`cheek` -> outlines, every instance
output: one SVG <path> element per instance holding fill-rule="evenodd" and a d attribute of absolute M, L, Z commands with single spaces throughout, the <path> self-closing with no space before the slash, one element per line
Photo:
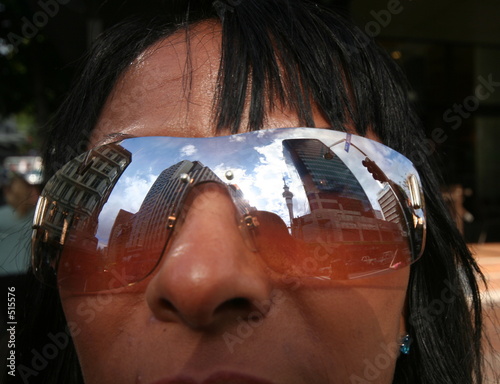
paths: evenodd
<path fill-rule="evenodd" d="M 114 368 L 133 366 L 134 356 L 130 353 L 124 353 L 124 351 L 133 351 L 140 341 L 137 329 L 143 329 L 148 320 L 147 312 L 137 309 L 144 306 L 145 299 L 144 294 L 135 292 L 124 294 L 101 293 L 97 295 L 73 296 L 61 299 L 69 328 L 72 333 L 73 339 L 84 375 L 86 383 L 110 383 L 119 379 Z M 109 377 L 110 371 L 114 371 L 113 378 Z"/>
<path fill-rule="evenodd" d="M 381 384 L 392 383 L 395 364 L 399 353 L 399 338 L 405 334 L 405 330 L 401 328 L 408 278 L 406 269 L 375 279 L 367 279 L 368 283 L 349 282 L 339 285 L 334 289 L 317 289 L 310 291 L 297 292 L 297 301 L 301 303 L 301 315 L 323 350 L 323 354 L 331 356 L 329 360 L 334 363 L 328 377 L 335 377 L 334 383 L 368 382 Z"/>
<path fill-rule="evenodd" d="M 283 296 L 276 304 L 274 314 L 253 330 L 252 334 L 238 350 L 248 364 L 253 352 L 257 356 L 262 355 L 294 377 L 298 373 L 309 379 L 304 382 L 339 383 L 368 383 L 387 384 L 392 383 L 395 362 L 398 355 L 398 339 L 405 333 L 400 328 L 408 276 L 408 268 L 394 273 L 362 282 L 354 281 L 324 285 L 299 284 L 283 287 Z M 164 333 L 152 319 L 152 314 L 147 306 L 141 282 L 135 292 L 64 297 L 61 293 L 64 309 L 84 374 L 86 384 L 109 384 L 119 382 L 130 382 L 141 376 L 141 369 L 152 366 L 165 367 L 165 362 L 171 362 L 170 368 L 174 370 L 191 361 L 185 356 L 194 356 L 196 351 L 190 350 L 200 342 L 179 324 L 170 325 L 170 332 Z M 220 350 L 227 352 L 227 346 L 221 345 L 222 338 L 218 338 L 219 344 L 210 345 L 210 351 Z M 151 364 L 157 356 L 161 356 L 161 364 Z M 238 335 L 237 323 L 231 332 Z M 223 354 L 215 360 L 225 359 Z"/>

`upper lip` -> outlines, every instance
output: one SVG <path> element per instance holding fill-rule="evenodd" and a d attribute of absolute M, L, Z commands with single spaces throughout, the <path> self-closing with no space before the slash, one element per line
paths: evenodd
<path fill-rule="evenodd" d="M 171 378 L 163 379 L 155 382 L 152 384 L 274 384 L 269 381 L 261 378 L 260 378 L 244 374 L 232 372 L 218 372 L 211 375 L 204 379 L 200 380 L 196 380 L 188 376 L 179 376 Z"/>

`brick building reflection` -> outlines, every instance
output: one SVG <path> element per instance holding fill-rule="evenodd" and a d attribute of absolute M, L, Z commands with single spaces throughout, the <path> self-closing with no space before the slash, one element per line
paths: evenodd
<path fill-rule="evenodd" d="M 95 236 L 98 225 L 98 216 L 118 180 L 133 159 L 131 153 L 118 144 L 110 144 L 90 151 L 87 156 L 81 156 L 66 164 L 59 173 L 49 181 L 38 204 L 51 207 L 46 211 L 46 216 L 43 221 L 43 226 L 37 231 L 37 235 L 43 238 L 43 242 L 64 244 L 70 236 L 77 238 L 82 249 L 95 250 L 97 246 L 97 240 Z M 37 223 L 42 222 L 41 218 L 36 218 Z"/>

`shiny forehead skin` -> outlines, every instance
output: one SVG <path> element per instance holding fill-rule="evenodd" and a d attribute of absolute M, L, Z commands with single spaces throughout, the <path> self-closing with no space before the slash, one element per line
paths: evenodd
<path fill-rule="evenodd" d="M 201 23 L 190 28 L 188 40 L 184 30 L 179 31 L 149 48 L 134 61 L 126 72 L 121 76 L 110 95 L 104 107 L 93 134 L 91 146 L 99 143 L 108 136 L 117 133 L 134 136 L 164 136 L 209 137 L 215 135 L 213 108 L 220 60 L 221 28 L 217 21 Z M 299 126 L 299 119 L 296 113 L 275 107 L 266 117 L 265 125 L 266 129 Z M 319 112 L 314 111 L 315 126 L 325 128 L 331 126 Z M 247 109 L 243 115 L 241 128 L 248 126 Z"/>

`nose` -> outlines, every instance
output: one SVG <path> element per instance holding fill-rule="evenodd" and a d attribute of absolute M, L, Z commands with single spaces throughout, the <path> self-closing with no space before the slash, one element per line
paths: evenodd
<path fill-rule="evenodd" d="M 168 247 L 156 272 L 148 284 L 146 291 L 147 302 L 155 317 L 163 321 L 180 321 L 192 328 L 201 328 L 213 326 L 220 322 L 247 316 L 258 307 L 262 313 L 264 303 L 270 303 L 271 284 L 259 257 L 246 243 L 236 215 L 236 208 L 224 187 L 215 183 L 198 185 L 189 195 L 180 222 L 176 224 L 176 228 Z"/>

